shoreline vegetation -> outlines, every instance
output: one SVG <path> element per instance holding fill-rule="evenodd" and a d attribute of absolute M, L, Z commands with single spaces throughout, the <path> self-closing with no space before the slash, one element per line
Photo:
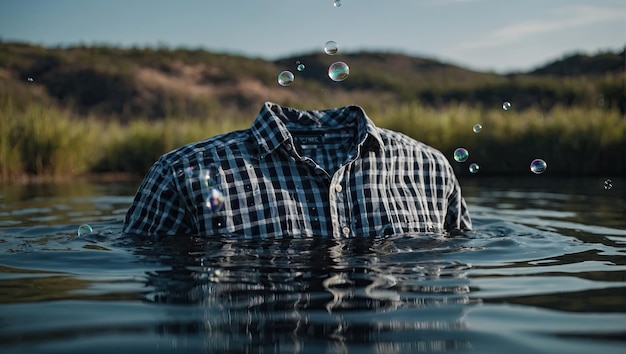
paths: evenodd
<path fill-rule="evenodd" d="M 541 157 L 549 164 L 545 175 L 594 176 L 623 176 L 626 139 L 626 121 L 617 110 L 570 108 L 557 107 L 546 113 L 532 109 L 521 112 L 474 108 L 461 104 L 443 109 L 429 108 L 415 102 L 386 107 L 384 111 L 371 107 L 365 110 L 378 126 L 402 132 L 442 151 L 450 160 L 459 175 L 468 175 L 467 166 L 473 161 L 480 165 L 479 175 L 520 175 L 529 173 L 530 160 Z M 79 119 L 66 112 L 36 103 L 31 104 L 24 110 L 19 110 L 5 99 L 0 115 L 0 181 L 5 182 L 61 179 L 81 175 L 97 175 L 122 178 L 140 178 L 160 155 L 180 146 L 229 131 L 248 128 L 254 117 L 185 118 L 168 118 L 157 121 L 138 119 L 127 123 L 90 117 Z M 456 147 L 465 147 L 471 154 L 467 162 L 457 163 L 451 158 Z M 478 123 L 484 128 L 478 133 L 474 133 L 471 128 Z"/>
<path fill-rule="evenodd" d="M 624 89 L 624 52 L 590 57 L 575 55 L 549 64 L 530 73 L 503 75 L 475 72 L 430 60 L 383 53 L 347 54 L 336 58 L 315 54 L 298 56 L 307 66 L 302 73 L 295 71 L 296 79 L 291 87 L 282 87 L 275 82 L 277 73 L 295 63 L 296 57 L 273 62 L 194 50 L 150 49 L 123 49 L 108 47 L 48 48 L 0 41 L 0 183 L 29 183 L 82 177 L 101 180 L 140 179 L 159 156 L 180 146 L 230 131 L 248 128 L 264 100 L 304 109 L 322 109 L 351 104 L 361 105 L 377 126 L 402 132 L 442 151 L 460 176 L 509 176 L 532 175 L 528 166 L 534 158 L 542 158 L 549 164 L 544 176 L 592 176 L 617 177 L 626 175 L 626 127 Z M 344 60 L 351 65 L 350 78 L 340 83 L 331 82 L 325 74 L 329 61 Z M 465 163 L 456 163 L 452 157 L 457 146 L 466 148 L 470 155 Z M 473 162 L 480 164 L 479 173 L 471 174 L 467 167 Z M 510 101 L 513 107 L 506 112 L 501 107 L 503 101 Z M 471 131 L 475 123 L 483 126 L 479 134 Z"/>

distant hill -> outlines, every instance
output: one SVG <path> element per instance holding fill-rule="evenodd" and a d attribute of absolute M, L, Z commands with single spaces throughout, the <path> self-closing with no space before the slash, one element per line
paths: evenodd
<path fill-rule="evenodd" d="M 624 72 L 626 63 L 625 54 L 625 50 L 620 53 L 602 53 L 592 56 L 584 54 L 573 54 L 547 64 L 530 72 L 531 75 L 551 75 L 566 76 L 589 75 L 597 75 L 610 74 Z"/>
<path fill-rule="evenodd" d="M 625 110 L 623 87 L 625 78 L 624 53 L 602 53 L 594 56 L 576 55 L 568 56 L 527 73 L 504 75 L 474 71 L 433 60 L 393 53 L 363 52 L 330 56 L 320 53 L 311 53 L 272 61 L 208 52 L 204 50 L 96 47 L 47 48 L 27 44 L 0 42 L 0 97 L 11 97 L 13 104 L 26 105 L 33 100 L 49 103 L 83 115 L 93 115 L 124 120 L 139 116 L 155 119 L 168 116 L 204 117 L 228 110 L 249 113 L 256 112 L 261 103 L 268 100 L 301 107 L 326 107 L 352 103 L 367 105 L 414 101 L 437 107 L 457 102 L 488 107 L 498 107 L 504 101 L 513 101 L 517 110 L 539 105 L 544 110 L 557 105 L 594 106 L 601 100 L 606 107 Z M 327 77 L 328 66 L 339 59 L 350 65 L 350 74 L 347 80 L 337 83 Z M 277 74 L 284 69 L 295 73 L 295 81 L 289 88 L 278 85 Z M 296 62 L 304 63 L 305 69 L 298 72 Z"/>
<path fill-rule="evenodd" d="M 498 75 L 473 71 L 452 65 L 433 60 L 392 53 L 361 52 L 350 54 L 330 56 L 320 53 L 282 59 L 274 62 L 278 65 L 285 67 L 297 61 L 301 61 L 314 70 L 305 70 L 301 74 L 304 78 L 321 82 L 327 82 L 329 78 L 324 75 L 318 75 L 319 72 L 325 73 L 330 63 L 340 60 L 350 64 L 351 71 L 350 79 L 341 84 L 346 88 L 357 89 L 369 89 L 399 91 L 410 89 L 420 90 L 457 88 L 464 87 L 473 87 L 480 84 L 498 82 L 503 80 Z"/>

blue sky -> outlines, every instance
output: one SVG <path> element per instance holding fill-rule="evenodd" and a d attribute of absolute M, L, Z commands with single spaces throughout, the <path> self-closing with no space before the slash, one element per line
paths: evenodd
<path fill-rule="evenodd" d="M 341 0 L 341 7 L 333 7 L 333 0 L 189 0 L 174 1 L 154 0 L 0 0 L 0 38 L 5 41 L 22 41 L 46 45 L 95 44 L 184 47 L 239 54 L 270 59 L 321 50 L 326 41 L 333 40 L 339 44 L 340 51 L 384 50 L 438 59 L 478 70 L 504 72 L 530 69 L 573 52 L 595 53 L 599 51 L 623 49 L 626 43 L 626 0 Z"/>

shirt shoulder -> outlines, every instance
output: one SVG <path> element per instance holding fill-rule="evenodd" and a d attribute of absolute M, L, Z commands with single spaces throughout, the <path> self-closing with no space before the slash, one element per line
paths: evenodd
<path fill-rule="evenodd" d="M 201 141 L 190 143 L 175 149 L 161 156 L 157 162 L 165 168 L 177 165 L 184 159 L 194 159 L 198 154 L 202 154 L 206 156 L 218 156 L 221 152 L 226 150 L 233 151 L 244 145 L 248 145 L 252 137 L 250 129 L 245 129 L 225 133 L 214 136 Z"/>

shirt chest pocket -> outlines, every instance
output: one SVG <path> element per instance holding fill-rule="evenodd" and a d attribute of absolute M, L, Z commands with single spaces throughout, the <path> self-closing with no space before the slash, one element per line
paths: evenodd
<path fill-rule="evenodd" d="M 370 230 L 364 230 L 366 234 L 387 235 L 403 233 L 430 233 L 443 231 L 443 218 L 437 206 L 432 206 L 433 200 L 420 186 L 395 181 L 398 183 L 387 184 L 387 188 L 380 188 L 374 199 L 376 203 L 368 203 L 364 204 L 365 216 L 360 216 L 363 220 L 364 225 L 369 224 Z"/>
<path fill-rule="evenodd" d="M 298 236 L 306 232 L 302 207 L 287 190 L 273 189 L 268 190 L 252 184 L 244 188 L 244 192 L 233 196 L 229 196 L 225 208 L 216 215 L 219 219 L 218 226 L 214 221 L 213 228 L 217 227 L 217 232 L 222 233 L 241 235 L 252 237 L 267 237 Z"/>

